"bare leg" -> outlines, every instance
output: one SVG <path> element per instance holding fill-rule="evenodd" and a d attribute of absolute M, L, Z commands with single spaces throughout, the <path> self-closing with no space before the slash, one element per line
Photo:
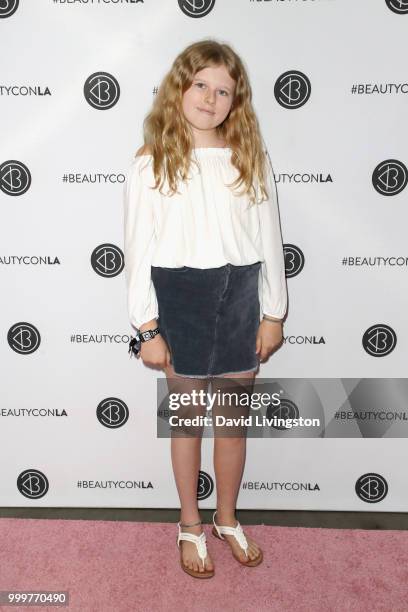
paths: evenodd
<path fill-rule="evenodd" d="M 246 453 L 246 431 L 237 429 L 237 438 L 221 431 L 218 436 L 214 429 L 214 467 L 216 479 L 217 501 L 217 513 L 215 518 L 217 525 L 236 527 L 237 521 L 235 517 L 236 503 L 245 463 Z M 212 392 L 231 390 L 231 384 L 227 381 L 234 378 L 245 379 L 245 385 L 241 388 L 247 393 L 251 393 L 255 376 L 255 371 L 246 373 L 230 374 L 225 377 L 216 377 L 212 383 Z M 223 534 L 233 549 L 235 554 L 245 562 L 246 556 L 234 536 Z M 247 536 L 248 545 L 248 555 L 252 560 L 258 556 L 260 548 L 252 539 Z M 226 410 L 223 406 L 217 405 L 216 410 L 217 414 L 225 414 Z M 236 408 L 237 416 L 245 416 L 243 408 Z M 228 379 L 223 382 L 223 378 Z M 238 390 L 239 385 L 235 388 Z"/>
<path fill-rule="evenodd" d="M 180 432 L 172 432 L 171 443 L 171 453 L 172 465 L 181 508 L 180 523 L 190 525 L 200 520 L 197 497 L 198 477 L 201 461 L 201 450 L 202 430 L 189 428 L 190 438 Z M 165 370 L 169 393 L 190 393 L 194 390 L 208 390 L 208 380 L 204 379 L 182 377 L 175 374 L 172 363 Z M 203 571 L 203 566 L 198 554 L 196 544 L 183 540 L 179 543 L 182 549 L 183 564 L 197 571 Z M 186 406 L 177 410 L 177 415 L 187 417 L 206 414 L 205 408 Z M 198 525 L 191 527 L 182 527 L 182 530 L 199 536 L 203 531 L 202 526 Z M 208 553 L 204 563 L 207 570 L 213 570 L 213 564 L 210 556 Z"/>

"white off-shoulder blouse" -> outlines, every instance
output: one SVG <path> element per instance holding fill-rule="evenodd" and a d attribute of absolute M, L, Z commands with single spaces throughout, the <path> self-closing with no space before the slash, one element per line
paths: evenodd
<path fill-rule="evenodd" d="M 223 266 L 229 263 L 238 266 L 261 261 L 259 283 L 260 321 L 264 314 L 280 319 L 284 317 L 287 307 L 287 294 L 284 258 L 275 180 L 271 163 L 268 155 L 266 188 L 269 196 L 269 200 L 250 205 L 248 195 L 238 196 L 225 184 L 230 184 L 238 177 L 238 172 L 231 162 L 231 148 L 206 147 L 193 149 L 192 156 L 199 164 L 199 169 L 193 162 L 190 167 L 189 178 L 186 182 L 178 181 L 178 192 L 170 197 L 148 188 L 155 183 L 151 155 L 139 155 L 132 160 L 123 189 L 124 217 L 124 251 L 128 309 L 130 324 L 135 331 L 143 324 L 159 316 L 156 294 L 151 278 L 151 266 L 176 267 L 186 266 L 203 269 Z M 162 192 L 167 193 L 168 183 L 166 179 Z M 242 191 L 242 184 L 233 191 Z"/>

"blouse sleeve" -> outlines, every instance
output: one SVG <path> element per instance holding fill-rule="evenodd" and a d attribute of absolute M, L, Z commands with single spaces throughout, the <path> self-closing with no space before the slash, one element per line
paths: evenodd
<path fill-rule="evenodd" d="M 266 151 L 266 186 L 269 198 L 257 205 L 259 209 L 259 215 L 261 239 L 263 247 L 264 260 L 261 265 L 260 273 L 261 277 L 260 284 L 261 309 L 262 313 L 277 319 L 283 319 L 287 309 L 287 290 L 285 272 L 285 264 L 280 224 L 276 185 L 272 165 L 268 154 Z"/>
<path fill-rule="evenodd" d="M 133 160 L 127 175 L 123 191 L 124 219 L 124 242 L 125 274 L 127 290 L 127 299 L 129 318 L 133 330 L 139 329 L 142 324 L 158 317 L 158 305 L 155 290 L 151 278 L 151 262 L 155 247 L 156 239 L 154 228 L 154 221 L 152 192 L 146 181 L 146 175 L 142 167 L 146 164 L 146 156 L 138 156 Z"/>

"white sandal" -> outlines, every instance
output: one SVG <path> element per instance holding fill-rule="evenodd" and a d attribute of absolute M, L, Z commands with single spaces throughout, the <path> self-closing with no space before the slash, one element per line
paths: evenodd
<path fill-rule="evenodd" d="M 236 527 L 226 526 L 220 526 L 215 523 L 215 516 L 217 512 L 216 510 L 213 515 L 213 522 L 214 526 L 212 530 L 213 535 L 218 538 L 225 541 L 225 539 L 222 534 L 230 535 L 234 536 L 245 553 L 247 560 L 243 561 L 232 552 L 235 559 L 243 565 L 250 567 L 257 566 L 263 560 L 263 554 L 261 549 L 256 559 L 250 559 L 248 555 L 248 541 L 238 520 Z"/>
<path fill-rule="evenodd" d="M 205 568 L 205 558 L 207 557 L 206 536 L 203 531 L 199 536 L 188 532 L 184 532 L 181 530 L 181 526 L 187 527 L 192 525 L 184 525 L 180 522 L 178 522 L 178 534 L 176 542 L 180 550 L 180 563 L 183 570 L 191 576 L 199 578 L 209 578 L 214 576 L 214 570 L 209 570 Z M 182 556 L 182 551 L 180 547 L 180 540 L 184 540 L 192 542 L 196 545 L 198 553 L 203 565 L 203 571 L 197 571 L 188 567 L 183 563 Z M 197 525 L 201 523 L 201 521 L 198 522 L 193 525 Z"/>

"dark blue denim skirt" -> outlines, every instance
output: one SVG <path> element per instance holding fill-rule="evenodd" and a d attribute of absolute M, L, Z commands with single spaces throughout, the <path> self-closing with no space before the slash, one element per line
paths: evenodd
<path fill-rule="evenodd" d="M 259 368 L 259 358 L 256 352 L 256 337 L 260 321 L 260 307 L 258 291 L 258 281 L 261 261 L 249 265 L 235 266 L 229 263 L 221 267 L 202 269 L 185 266 L 177 268 L 151 266 L 151 276 L 158 302 L 158 322 L 161 333 L 169 348 L 175 373 L 182 376 L 200 378 L 254 371 Z"/>

